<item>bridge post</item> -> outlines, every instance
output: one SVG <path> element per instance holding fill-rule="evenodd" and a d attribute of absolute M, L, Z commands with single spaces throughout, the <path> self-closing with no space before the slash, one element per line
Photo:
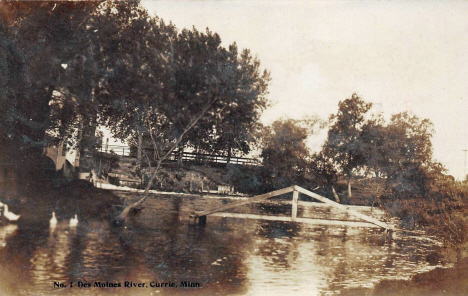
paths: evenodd
<path fill-rule="evenodd" d="M 297 214 L 298 198 L 299 192 L 295 190 L 293 191 L 292 208 L 292 220 L 295 220 L 297 216 Z"/>

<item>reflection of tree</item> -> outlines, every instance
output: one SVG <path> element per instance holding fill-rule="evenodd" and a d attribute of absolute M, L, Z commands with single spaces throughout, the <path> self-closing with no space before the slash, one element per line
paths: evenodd
<path fill-rule="evenodd" d="M 257 207 L 262 215 L 278 215 L 291 216 L 291 207 L 292 207 L 290 203 L 282 202 L 269 202 L 259 203 Z M 299 207 L 298 209 L 298 214 L 301 209 Z M 288 198 L 291 199 L 291 197 Z"/>
<path fill-rule="evenodd" d="M 65 260 L 68 266 L 66 270 L 69 279 L 74 282 L 81 281 L 85 278 L 84 257 L 83 251 L 85 250 L 88 240 L 88 236 L 86 231 L 79 231 L 82 229 L 70 229 L 69 236 L 69 242 L 67 247 L 61 246 L 66 248 L 70 251 L 66 257 Z"/>
<path fill-rule="evenodd" d="M 141 281 L 147 278 L 148 281 L 166 282 L 170 281 L 178 284 L 183 280 L 202 283 L 203 287 L 203 294 L 212 294 L 245 293 L 246 267 L 244 262 L 246 255 L 253 244 L 250 236 L 245 234 L 255 231 L 248 226 L 256 224 L 243 224 L 241 229 L 234 219 L 225 224 L 225 219 L 212 218 L 206 227 L 191 226 L 180 222 L 182 216 L 181 212 L 184 207 L 182 197 L 172 197 L 168 198 L 148 199 L 147 208 L 133 218 L 129 218 L 126 231 L 121 232 L 120 244 L 125 253 L 126 260 L 117 264 L 119 265 L 128 261 L 134 274 L 126 277 L 126 281 L 133 276 Z M 164 209 L 164 211 L 151 211 L 152 205 L 158 205 L 159 209 Z M 170 290 L 175 293 L 182 293 L 186 290 Z M 140 274 L 135 274 L 134 270 L 139 270 Z M 196 293 L 193 289 L 187 292 Z M 158 219 L 154 219 L 154 215 L 158 215 Z M 140 264 L 135 266 L 135 261 Z"/>
<path fill-rule="evenodd" d="M 339 285 L 346 281 L 346 280 L 353 276 L 352 268 L 349 258 L 353 255 L 348 252 L 353 249 L 353 242 L 348 239 L 347 230 L 346 226 L 343 231 L 343 235 L 339 239 L 344 248 L 340 252 L 341 256 L 345 258 L 344 260 L 339 260 L 335 267 L 333 269 L 333 273 L 332 278 L 330 285 L 330 290 L 339 290 Z"/>
<path fill-rule="evenodd" d="M 29 281 L 25 282 L 24 279 L 34 279 L 33 272 L 33 259 L 36 253 L 36 249 L 44 248 L 47 242 L 40 228 L 20 228 L 17 231 L 15 236 L 12 236 L 6 239 L 6 246 L 0 250 L 0 255 L 3 260 L 1 262 L 2 269 L 5 268 L 0 277 L 0 285 L 1 289 L 0 292 L 4 292 L 4 287 L 11 288 L 9 295 L 15 295 L 20 294 L 19 291 L 23 289 L 27 289 L 29 284 L 32 284 Z M 33 240 L 30 238 L 36 238 Z"/>
<path fill-rule="evenodd" d="M 289 268 L 293 265 L 295 260 L 299 258 L 299 254 L 297 251 L 297 242 L 290 239 L 299 235 L 301 228 L 300 223 L 287 223 L 276 221 L 266 221 L 261 223 L 257 233 L 260 239 L 262 239 L 258 244 L 259 254 L 268 262 L 277 267 Z"/>

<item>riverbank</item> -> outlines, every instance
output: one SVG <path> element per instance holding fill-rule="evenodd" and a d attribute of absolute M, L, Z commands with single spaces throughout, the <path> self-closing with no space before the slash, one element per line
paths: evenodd
<path fill-rule="evenodd" d="M 373 296 L 429 296 L 427 295 L 436 296 L 440 295 L 449 296 L 463 296 L 468 295 L 468 258 L 464 258 L 456 263 L 453 267 L 443 268 L 437 268 L 428 272 L 414 275 L 410 280 L 383 280 L 372 289 L 362 288 L 349 289 L 340 294 L 346 296 L 356 296 L 360 295 Z"/>
<path fill-rule="evenodd" d="M 10 206 L 10 211 L 22 215 L 18 223 L 43 223 L 48 222 L 51 217 L 51 213 L 55 212 L 58 220 L 68 220 L 76 214 L 81 221 L 92 219 L 111 219 L 115 213 L 116 206 L 122 205 L 122 199 L 117 195 L 108 190 L 97 188 L 87 181 L 81 180 L 75 180 L 56 187 L 46 186 L 40 190 L 35 190 L 31 189 L 23 193 L 17 198 L 9 200 L 5 200 Z"/>
<path fill-rule="evenodd" d="M 437 260 L 442 260 L 447 267 L 437 267 L 431 271 L 415 274 L 410 279 L 404 280 L 383 280 L 372 288 L 352 288 L 342 291 L 340 295 L 347 296 L 428 296 L 428 295 L 435 296 L 441 295 L 448 296 L 463 296 L 468 295 L 468 245 L 459 245 L 455 248 L 442 248 L 438 253 L 433 253 L 426 257 L 426 261 Z"/>

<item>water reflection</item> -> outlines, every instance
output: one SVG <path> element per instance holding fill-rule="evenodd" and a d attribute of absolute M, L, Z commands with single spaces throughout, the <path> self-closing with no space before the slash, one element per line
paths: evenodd
<path fill-rule="evenodd" d="M 429 267 L 424 260 L 426 254 L 435 249 L 435 245 L 402 234 L 393 242 L 384 241 L 381 229 L 313 225 L 288 222 L 209 217 L 206 227 L 199 227 L 187 224 L 188 212 L 208 206 L 222 205 L 226 200 L 175 196 L 164 196 L 148 200 L 142 211 L 130 217 L 125 227 L 116 229 L 106 221 L 92 221 L 82 222 L 75 228 L 70 228 L 67 221 L 59 221 L 56 228 L 49 228 L 47 223 L 0 226 L 0 240 L 6 243 L 0 250 L 0 293 L 7 295 L 48 295 L 52 294 L 75 295 L 289 295 L 319 295 L 336 294 L 346 287 L 371 286 L 383 278 L 409 277 L 412 273 Z M 172 282 L 179 286 L 182 280 L 200 284 L 202 288 L 161 288 L 155 287 L 133 288 L 111 288 L 107 287 L 77 288 L 77 282 L 84 282 L 93 284 L 98 281 L 106 285 L 131 281 L 135 283 Z M 240 207 L 236 211 L 255 214 L 290 215 L 290 204 L 280 202 L 277 208 L 270 202 Z M 314 207 L 304 202 L 299 209 L 302 217 L 342 218 L 343 213 L 335 213 L 327 207 Z M 54 282 L 73 284 L 73 288 L 54 288 Z"/>

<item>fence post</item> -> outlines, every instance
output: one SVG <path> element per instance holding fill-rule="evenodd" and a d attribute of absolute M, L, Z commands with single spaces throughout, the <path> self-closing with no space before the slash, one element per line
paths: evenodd
<path fill-rule="evenodd" d="M 298 199 L 298 191 L 294 190 L 293 192 L 292 209 L 292 220 L 295 220 L 297 216 Z"/>

